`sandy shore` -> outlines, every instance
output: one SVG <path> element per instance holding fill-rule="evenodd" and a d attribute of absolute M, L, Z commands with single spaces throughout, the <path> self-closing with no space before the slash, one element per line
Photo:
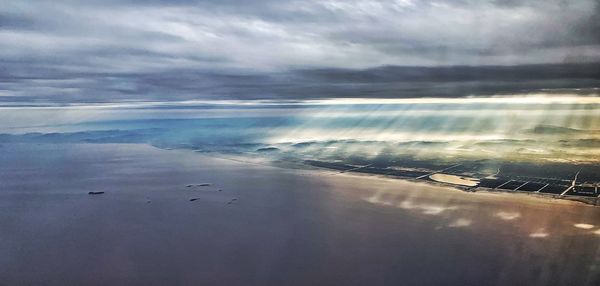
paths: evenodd
<path fill-rule="evenodd" d="M 525 195 L 486 192 L 468 193 L 447 187 L 376 177 L 320 171 L 284 169 L 209 157 L 187 151 L 163 150 L 137 144 L 27 145 L 4 144 L 0 148 L 0 280 L 8 285 L 283 285 L 596 285 L 600 282 L 600 208 L 570 201 L 537 198 Z M 89 196 L 88 192 L 106 192 Z"/>

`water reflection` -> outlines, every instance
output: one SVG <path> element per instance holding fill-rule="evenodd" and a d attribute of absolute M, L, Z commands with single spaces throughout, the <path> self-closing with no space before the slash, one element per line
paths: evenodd
<path fill-rule="evenodd" d="M 455 228 L 459 228 L 466 227 L 470 226 L 473 222 L 471 219 L 461 218 L 459 218 L 449 224 L 448 227 Z"/>

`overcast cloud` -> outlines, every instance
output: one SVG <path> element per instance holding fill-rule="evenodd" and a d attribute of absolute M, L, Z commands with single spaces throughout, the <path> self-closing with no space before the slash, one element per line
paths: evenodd
<path fill-rule="evenodd" d="M 514 0 L 390 1 L 254 1 L 232 0 L 197 1 L 72 1 L 68 0 L 42 1 L 29 0 L 4 2 L 0 9 L 0 101 L 61 101 L 177 100 L 199 98 L 284 98 L 454 96 L 537 90 L 543 88 L 598 88 L 600 53 L 600 2 L 592 0 L 541 0 L 519 1 Z M 473 67 L 458 69 L 464 76 L 452 77 L 447 74 L 456 70 L 436 66 L 481 66 L 496 65 L 527 66 L 514 69 L 499 68 L 488 70 L 483 79 Z M 392 68 L 388 66 L 418 66 L 431 68 Z M 548 68 L 553 70 L 552 75 L 538 75 Z M 550 66 L 530 66 L 533 64 L 555 64 Z M 415 73 L 420 76 L 417 83 L 413 82 Z M 515 70 L 519 77 L 507 76 Z"/>

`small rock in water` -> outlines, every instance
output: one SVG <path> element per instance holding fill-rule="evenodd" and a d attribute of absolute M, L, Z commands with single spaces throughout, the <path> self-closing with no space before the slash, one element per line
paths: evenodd
<path fill-rule="evenodd" d="M 106 193 L 104 191 L 100 191 L 94 192 L 95 191 L 91 191 L 87 193 L 90 195 L 97 195 Z"/>
<path fill-rule="evenodd" d="M 213 184 L 211 183 L 202 183 L 198 184 L 189 184 L 185 186 L 189 188 L 192 187 L 203 187 L 210 186 Z"/>

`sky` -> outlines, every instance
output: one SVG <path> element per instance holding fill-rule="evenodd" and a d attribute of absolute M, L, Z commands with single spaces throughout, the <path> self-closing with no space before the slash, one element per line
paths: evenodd
<path fill-rule="evenodd" d="M 47 1 L 25 0 L 4 2 L 0 7 L 0 102 L 43 102 L 66 103 L 81 102 L 172 101 L 196 99 L 259 99 L 292 100 L 359 97 L 372 98 L 451 97 L 539 92 L 599 94 L 600 77 L 600 0 L 549 0 L 351 1 L 217 0 L 205 1 L 165 0 L 137 1 L 95 0 L 85 1 L 63 0 Z"/>

